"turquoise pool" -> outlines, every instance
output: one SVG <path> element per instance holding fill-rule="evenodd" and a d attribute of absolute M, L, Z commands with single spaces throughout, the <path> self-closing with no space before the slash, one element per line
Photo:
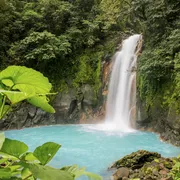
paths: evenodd
<path fill-rule="evenodd" d="M 55 157 L 49 164 L 55 167 L 60 167 L 66 165 L 78 164 L 81 168 L 83 166 L 87 167 L 87 170 L 102 175 L 104 179 L 108 179 L 111 173 L 107 169 L 114 161 L 134 151 L 141 149 L 158 152 L 167 157 L 175 156 L 180 154 L 180 148 L 171 145 L 160 141 L 158 135 L 153 133 L 136 131 L 131 133 L 123 133 L 116 131 L 112 131 L 101 128 L 101 125 L 58 125 L 56 126 L 48 126 L 44 127 L 28 128 L 20 130 L 11 130 L 5 132 L 6 137 L 23 141 L 28 144 L 31 151 L 32 151 L 38 146 L 48 141 L 52 141 L 61 144 L 62 146 Z M 82 180 L 87 179 L 83 177 Z"/>

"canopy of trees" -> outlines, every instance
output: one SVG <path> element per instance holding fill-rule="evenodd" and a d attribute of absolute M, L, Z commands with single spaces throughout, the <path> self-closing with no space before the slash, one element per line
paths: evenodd
<path fill-rule="evenodd" d="M 123 34 L 129 35 L 136 33 L 143 33 L 145 46 L 142 55 L 139 61 L 139 84 L 141 93 L 144 97 L 149 94 L 161 89 L 164 84 L 170 83 L 173 90 L 166 93 L 171 93 L 175 99 L 179 98 L 178 92 L 180 87 L 179 83 L 180 79 L 179 69 L 180 59 L 179 51 L 180 47 L 180 35 L 179 26 L 180 2 L 176 0 L 163 0 L 159 1 L 155 0 L 1 0 L 0 7 L 0 56 L 1 70 L 9 65 L 24 65 L 38 70 L 50 78 L 52 83 L 57 86 L 62 85 L 62 82 L 68 82 L 68 79 L 73 79 L 73 86 L 78 87 L 83 83 L 88 83 L 94 86 L 97 91 L 101 85 L 100 76 L 100 67 L 102 58 L 111 54 L 114 50 L 116 43 L 121 41 Z"/>

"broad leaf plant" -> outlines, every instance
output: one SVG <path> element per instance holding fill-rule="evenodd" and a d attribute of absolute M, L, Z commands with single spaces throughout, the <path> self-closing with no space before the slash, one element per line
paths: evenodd
<path fill-rule="evenodd" d="M 62 145 L 52 142 L 48 142 L 38 147 L 32 152 L 28 152 L 28 146 L 24 143 L 20 141 L 5 138 L 3 133 L 0 133 L 0 180 L 38 180 L 36 179 L 45 180 L 73 180 L 83 175 L 87 176 L 91 180 L 102 180 L 102 178 L 98 175 L 85 171 L 85 168 L 80 168 L 76 165 L 63 167 L 57 169 L 49 166 L 48 164 L 57 152 Z M 0 72 L 0 119 L 2 119 L 7 113 L 11 111 L 14 105 L 24 100 L 25 100 L 31 104 L 40 108 L 50 113 L 54 113 L 55 111 L 53 107 L 48 103 L 48 99 L 46 96 L 54 93 L 50 93 L 52 86 L 49 82 L 48 78 L 44 77 L 41 73 L 30 68 L 22 66 L 10 66 L 4 70 Z"/>

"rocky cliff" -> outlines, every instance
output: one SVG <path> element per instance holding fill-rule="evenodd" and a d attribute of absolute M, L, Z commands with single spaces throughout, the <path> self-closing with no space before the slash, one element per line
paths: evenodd
<path fill-rule="evenodd" d="M 68 90 L 58 93 L 54 99 L 52 103 L 53 107 L 55 108 L 56 112 L 55 114 L 51 114 L 47 113 L 42 110 L 24 102 L 16 107 L 15 107 L 13 111 L 7 115 L 4 119 L 0 121 L 0 129 L 4 130 L 9 129 L 20 129 L 26 127 L 30 127 L 42 125 L 65 124 L 79 124 L 96 123 L 102 121 L 104 118 L 105 112 L 105 108 L 106 100 L 108 92 L 108 85 L 112 64 L 111 58 L 106 58 L 101 64 L 101 79 L 102 85 L 98 92 L 95 92 L 92 86 L 88 84 L 83 84 L 80 88 L 76 89 L 68 86 Z"/>
<path fill-rule="evenodd" d="M 176 111 L 175 106 L 167 107 L 167 106 L 162 107 L 161 103 L 162 103 L 160 99 L 156 98 L 155 98 L 153 103 L 152 105 L 147 107 L 146 102 L 141 99 L 139 94 L 137 94 L 137 111 L 136 126 L 138 129 L 152 131 L 160 134 L 160 138 L 165 141 L 169 142 L 175 145 L 180 146 L 180 125 L 179 121 L 180 119 L 180 115 L 178 115 Z"/>
<path fill-rule="evenodd" d="M 20 129 L 26 127 L 31 127 L 35 126 L 44 125 L 56 124 L 56 121 L 53 114 L 47 113 L 44 111 L 31 105 L 24 102 L 24 103 L 21 104 L 14 108 L 14 110 L 6 116 L 0 121 L 0 128 L 1 130 L 16 129 Z"/>

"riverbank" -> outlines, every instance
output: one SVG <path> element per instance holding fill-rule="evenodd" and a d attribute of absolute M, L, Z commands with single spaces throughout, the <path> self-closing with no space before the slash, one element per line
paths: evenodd
<path fill-rule="evenodd" d="M 134 152 L 129 155 L 124 156 L 124 157 L 117 161 L 112 165 L 110 169 L 114 168 L 118 170 L 113 174 L 112 179 L 115 180 L 175 180 L 173 179 L 179 180 L 180 176 L 180 157 L 178 158 L 174 157 L 172 158 L 168 158 L 162 157 L 159 153 L 147 151 L 145 150 L 139 150 L 135 152 Z"/>

